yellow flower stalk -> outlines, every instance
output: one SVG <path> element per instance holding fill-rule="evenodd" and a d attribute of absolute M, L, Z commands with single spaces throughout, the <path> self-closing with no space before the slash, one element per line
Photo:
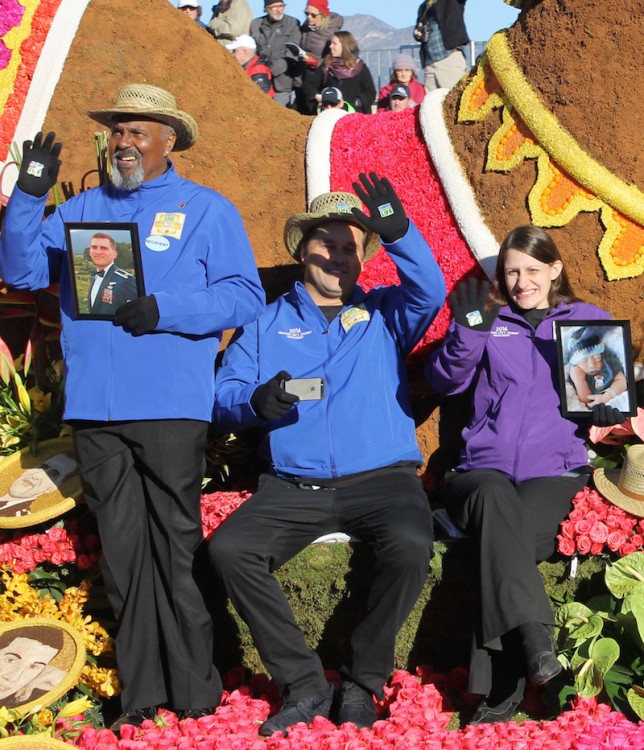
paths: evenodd
<path fill-rule="evenodd" d="M 32 410 L 31 400 L 19 374 L 15 372 L 14 378 L 19 401 L 23 411 L 26 415 L 30 415 Z"/>
<path fill-rule="evenodd" d="M 56 718 L 68 718 L 78 714 L 82 714 L 93 707 L 93 703 L 88 697 L 82 697 L 66 704 L 62 710 L 58 712 Z"/>

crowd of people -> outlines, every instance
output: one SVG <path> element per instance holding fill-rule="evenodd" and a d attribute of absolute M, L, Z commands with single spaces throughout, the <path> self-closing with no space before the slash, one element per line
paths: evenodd
<path fill-rule="evenodd" d="M 409 53 L 402 53 L 394 59 L 390 83 L 376 92 L 372 72 L 361 58 L 358 43 L 351 32 L 343 28 L 345 18 L 329 9 L 328 0 L 309 0 L 304 9 L 305 20 L 301 22 L 285 13 L 285 0 L 264 0 L 265 15 L 254 19 L 247 0 L 222 0 L 212 8 L 210 24 L 203 23 L 201 6 L 179 0 L 177 7 L 211 33 L 217 41 L 231 51 L 247 72 L 275 102 L 308 115 L 316 115 L 330 105 L 363 114 L 386 110 L 398 111 L 420 104 L 426 92 L 438 87 L 451 88 L 467 70 L 462 47 L 469 42 L 463 19 L 465 0 L 424 0 L 419 9 L 412 39 L 420 43 L 420 57 L 424 72 L 424 86 L 418 79 L 415 61 Z M 331 86 L 341 92 L 341 100 L 323 102 L 322 93 Z M 402 85 L 393 96 L 391 91 L 396 83 Z"/>
<path fill-rule="evenodd" d="M 8 203 L 0 243 L 0 276 L 16 288 L 37 289 L 59 282 L 65 374 L 65 421 L 74 427 L 74 443 L 87 504 L 96 517 L 102 544 L 102 574 L 117 624 L 116 655 L 122 686 L 122 714 L 112 722 L 113 731 L 154 718 L 163 705 L 183 718 L 209 715 L 219 703 L 223 684 L 212 659 L 213 625 L 195 576 L 195 559 L 203 547 L 200 507 L 203 453 L 210 423 L 223 434 L 253 428 L 263 435 L 260 451 L 268 467 L 255 493 L 220 526 L 208 543 L 209 564 L 248 627 L 266 667 L 281 692 L 284 704 L 258 728 L 264 737 L 321 716 L 367 728 L 376 720 L 375 705 L 393 669 L 395 636 L 417 600 L 428 572 L 434 537 L 432 512 L 417 471 L 422 466 L 404 363 L 445 302 L 446 284 L 431 251 L 385 175 L 356 174 L 352 192 L 331 192 L 315 197 L 308 211 L 291 215 L 283 230 L 285 249 L 301 265 L 301 280 L 268 307 L 239 210 L 219 193 L 178 176 L 169 154 L 193 147 L 199 126 L 166 89 L 132 82 L 118 89 L 113 103 L 87 114 L 109 130 L 110 183 L 72 197 L 42 221 L 47 194 L 57 180 L 62 146 L 53 132 L 25 142 L 16 187 Z M 590 424 L 609 426 L 626 419 L 611 403 L 624 375 L 615 367 L 597 384 L 602 362 L 586 369 L 602 398 L 587 398 L 588 417 L 572 418 L 561 413 L 554 321 L 606 320 L 610 314 L 575 297 L 556 244 L 544 230 L 524 225 L 511 230 L 500 246 L 494 285 L 468 277 L 449 296 L 453 319 L 443 343 L 426 359 L 425 376 L 439 394 L 469 393 L 473 413 L 463 432 L 463 449 L 445 479 L 444 504 L 455 525 L 478 542 L 478 609 L 473 636 L 469 689 L 484 696 L 471 724 L 509 720 L 528 682 L 543 686 L 561 671 L 552 635 L 553 615 L 536 563 L 552 555 L 557 528 L 590 475 L 584 441 Z M 336 696 L 317 654 L 309 646 L 273 573 L 317 537 L 342 530 L 369 547 L 373 558 L 365 616 L 354 625 L 341 691 Z M 68 222 L 122 222 L 137 226 L 146 289 L 132 289 L 100 319 L 76 316 L 64 233 Z M 302 84 L 312 102 L 367 111 L 377 94 L 351 35 L 322 0 L 311 0 L 298 46 Z M 225 0 L 213 20 L 223 45 L 255 56 L 271 38 L 261 18 L 247 38 L 234 27 L 239 0 Z M 364 292 L 357 281 L 364 264 L 382 247 L 394 263 L 401 283 Z M 422 98 L 411 57 L 398 55 L 386 98 L 411 104 Z M 99 271 L 115 263 L 117 253 L 109 237 L 94 234 L 88 251 Z M 584 337 L 570 354 L 571 368 L 605 352 L 602 343 Z M 446 3 L 436 0 L 420 24 L 440 23 Z M 238 329 L 213 375 L 223 330 Z M 287 92 L 281 71 L 272 77 L 274 97 Z M 89 291 L 88 305 L 103 297 L 98 279 Z"/>

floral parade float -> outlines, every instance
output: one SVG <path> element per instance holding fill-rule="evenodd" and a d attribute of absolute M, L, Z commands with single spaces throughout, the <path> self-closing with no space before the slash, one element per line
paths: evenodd
<path fill-rule="evenodd" d="M 451 289 L 465 274 L 491 275 L 499 242 L 511 227 L 530 222 L 548 228 L 561 249 L 577 293 L 631 322 L 636 361 L 642 362 L 644 316 L 640 299 L 644 264 L 642 177 L 634 118 L 642 101 L 641 79 L 628 73 L 641 57 L 636 0 L 608 6 L 598 0 L 545 0 L 528 3 L 513 28 L 494 36 L 475 68 L 451 93 L 435 92 L 417 109 L 375 117 L 328 112 L 313 120 L 276 106 L 261 95 L 230 56 L 164 0 L 0 0 L 0 156 L 4 202 L 16 177 L 15 147 L 39 129 L 54 129 L 64 144 L 59 196 L 67 196 L 98 183 L 93 126 L 84 111 L 109 99 L 125 80 L 154 82 L 175 92 L 180 103 L 200 123 L 201 139 L 192 151 L 174 156 L 180 174 L 220 191 L 240 207 L 268 295 L 272 298 L 289 286 L 298 271 L 283 250 L 280 229 L 287 217 L 323 191 L 348 189 L 360 170 L 387 174 L 435 254 Z M 399 667 L 378 710 L 382 719 L 369 731 L 320 720 L 283 738 L 258 739 L 257 727 L 278 700 L 261 669 L 243 626 L 229 618 L 231 641 L 222 636 L 226 694 L 214 716 L 179 722 L 172 713 L 118 738 L 102 726 L 101 707 L 120 691 L 111 659 L 110 614 L 102 598 L 97 563 L 100 546 L 89 517 L 73 491 L 61 493 L 73 508 L 58 518 L 0 531 L 0 628 L 32 619 L 58 621 L 80 633 L 86 660 L 66 695 L 24 711 L 0 707 L 0 735 L 9 747 L 58 747 L 63 741 L 82 748 L 298 748 L 313 741 L 325 748 L 644 748 L 643 632 L 644 522 L 589 489 L 575 498 L 573 511 L 560 530 L 558 562 L 541 566 L 557 611 L 562 657 L 569 668 L 550 705 L 570 705 L 554 719 L 459 729 L 474 699 L 465 692 L 466 675 L 448 641 L 459 629 L 468 632 L 453 591 L 467 588 L 468 541 L 439 542 L 425 592 L 403 631 L 395 659 Z M 61 391 L 55 288 L 30 295 L 5 289 L 0 301 L 1 364 L 0 452 L 16 460 L 16 450 L 35 444 L 34 462 L 58 435 Z M 344 645 L 342 629 L 324 632 L 329 617 L 344 607 L 363 563 L 344 545 L 315 545 L 279 572 L 308 636 L 334 667 Z M 439 455 L 439 413 L 418 372 L 427 350 L 443 335 L 451 317 L 446 305 L 409 361 L 423 455 Z M 252 492 L 252 477 L 239 489 L 223 469 L 219 489 L 203 496 L 204 533 L 207 537 Z M 383 251 L 366 265 L 360 282 L 366 287 L 397 281 L 393 267 Z M 596 445 L 600 460 L 621 461 L 625 446 L 643 441 L 640 416 L 609 452 Z M 214 459 L 219 466 L 241 460 L 230 440 Z M 525 710 L 536 718 L 552 715 L 535 694 Z M 568 577 L 570 559 L 580 561 L 576 579 Z M 452 632 L 431 613 L 440 608 Z M 442 663 L 433 656 L 442 649 L 447 656 Z"/>

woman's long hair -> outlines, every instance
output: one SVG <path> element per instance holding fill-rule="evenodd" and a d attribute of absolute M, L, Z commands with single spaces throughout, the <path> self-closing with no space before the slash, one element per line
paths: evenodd
<path fill-rule="evenodd" d="M 348 69 L 353 69 L 358 62 L 359 48 L 357 41 L 351 33 L 347 31 L 341 30 L 334 33 L 341 43 L 342 49 L 342 53 L 341 58 Z M 330 52 L 324 57 L 324 65 L 328 68 L 331 64 L 333 58 Z"/>
<path fill-rule="evenodd" d="M 572 290 L 560 252 L 552 238 L 541 228 L 530 225 L 522 225 L 514 229 L 506 236 L 501 245 L 496 266 L 496 282 L 491 292 L 492 301 L 502 304 L 511 304 L 511 299 L 505 280 L 505 264 L 508 251 L 512 249 L 525 253 L 538 261 L 550 265 L 557 261 L 562 261 L 562 269 L 560 274 L 552 283 L 548 297 L 550 307 L 560 302 L 570 303 L 579 300 Z"/>

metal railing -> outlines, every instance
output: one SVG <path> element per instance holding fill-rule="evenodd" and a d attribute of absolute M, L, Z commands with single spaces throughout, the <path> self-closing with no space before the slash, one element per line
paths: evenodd
<path fill-rule="evenodd" d="M 417 64 L 417 74 L 420 81 L 424 81 L 424 72 L 420 64 L 420 44 L 410 44 L 397 47 L 376 49 L 361 49 L 360 56 L 370 70 L 377 90 L 389 83 L 394 59 L 397 55 L 403 52 L 410 54 Z M 469 66 L 472 67 L 480 54 L 485 50 L 486 42 L 470 42 L 464 49 Z"/>

